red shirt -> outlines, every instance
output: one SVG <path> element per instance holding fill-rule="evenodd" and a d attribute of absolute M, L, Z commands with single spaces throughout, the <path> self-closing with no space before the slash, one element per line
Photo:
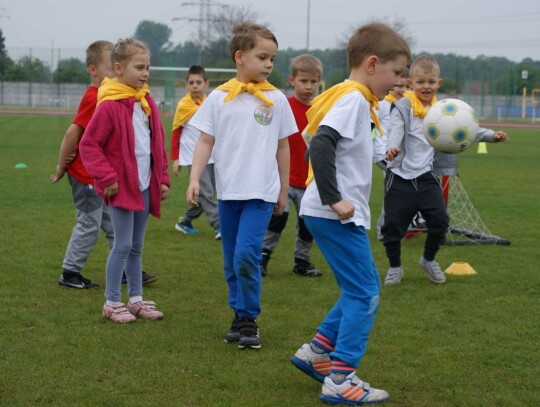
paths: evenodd
<path fill-rule="evenodd" d="M 301 135 L 308 123 L 306 115 L 307 109 L 308 111 L 311 105 L 306 105 L 301 102 L 293 95 L 288 98 L 299 132 L 296 133 L 288 137 L 290 152 L 290 172 L 289 185 L 298 188 L 306 189 L 306 181 L 308 174 L 308 166 L 305 159 L 305 154 L 307 147 L 305 142 Z"/>
<path fill-rule="evenodd" d="M 73 123 L 85 129 L 90 121 L 96 108 L 98 89 L 96 86 L 90 85 L 87 89 L 80 102 L 76 116 Z M 67 169 L 68 174 L 75 178 L 78 182 L 89 185 L 94 184 L 94 179 L 89 175 L 84 166 L 81 159 L 80 154 L 77 153 L 76 157 L 69 165 Z M 79 147 L 80 137 L 77 143 L 77 152 Z"/>

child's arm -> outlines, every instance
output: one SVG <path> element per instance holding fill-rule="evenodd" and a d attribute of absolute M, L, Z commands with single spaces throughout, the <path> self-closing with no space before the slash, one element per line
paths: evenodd
<path fill-rule="evenodd" d="M 289 143 L 288 138 L 283 138 L 278 141 L 278 147 L 276 155 L 279 175 L 281 187 L 277 203 L 274 212 L 277 215 L 281 215 L 286 207 L 287 202 L 289 181 L 290 165 L 290 156 Z"/>
<path fill-rule="evenodd" d="M 480 127 L 478 131 L 477 138 L 476 136 L 475 142 L 488 142 L 493 143 L 504 142 L 508 142 L 509 138 L 506 132 L 500 131 L 496 131 L 489 129 Z"/>
<path fill-rule="evenodd" d="M 55 174 L 50 176 L 50 182 L 55 183 L 62 179 L 65 174 L 68 163 L 72 161 L 74 158 L 69 159 L 73 154 L 76 150 L 77 143 L 79 139 L 82 135 L 84 131 L 82 127 L 76 124 L 71 124 L 68 128 L 65 134 L 60 147 L 59 155 Z"/>
<path fill-rule="evenodd" d="M 189 185 L 186 194 L 187 203 L 193 207 L 198 207 L 199 189 L 199 181 L 201 176 L 205 169 L 213 149 L 215 138 L 205 133 L 201 133 L 194 152 Z"/>
<path fill-rule="evenodd" d="M 406 105 L 406 103 L 410 103 L 404 98 L 397 103 L 391 111 L 387 137 L 386 159 L 389 161 L 393 161 L 398 156 L 401 151 L 401 147 L 405 136 L 405 121 L 406 119 L 403 115 L 402 110 L 407 112 L 411 105 Z M 401 105 L 405 105 L 402 109 Z"/>
<path fill-rule="evenodd" d="M 174 130 L 173 130 L 171 134 L 170 157 L 173 162 L 173 173 L 176 177 L 180 170 L 179 164 L 179 160 L 180 140 L 183 127 L 180 127 Z"/>
<path fill-rule="evenodd" d="M 340 220 L 345 220 L 351 218 L 354 214 L 354 207 L 351 202 L 343 199 L 338 188 L 336 173 L 336 154 L 337 144 L 342 136 L 334 129 L 328 126 L 323 125 L 318 128 L 316 136 L 313 137 L 309 149 L 309 153 L 312 166 L 322 204 L 327 205 L 337 214 Z"/>

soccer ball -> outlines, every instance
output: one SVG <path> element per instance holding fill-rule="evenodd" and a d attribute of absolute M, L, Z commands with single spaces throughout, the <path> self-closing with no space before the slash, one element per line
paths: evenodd
<path fill-rule="evenodd" d="M 453 154 L 462 152 L 468 148 L 470 144 L 475 141 L 479 127 L 478 119 L 474 110 L 469 104 L 457 99 L 443 99 L 434 104 L 429 110 L 424 119 L 424 128 L 426 140 L 436 150 L 443 153 Z"/>

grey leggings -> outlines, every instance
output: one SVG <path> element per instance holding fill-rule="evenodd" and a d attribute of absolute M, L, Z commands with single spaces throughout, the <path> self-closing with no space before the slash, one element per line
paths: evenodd
<path fill-rule="evenodd" d="M 106 283 L 105 298 L 110 301 L 121 302 L 121 283 L 124 269 L 126 273 L 129 297 L 142 296 L 143 292 L 142 285 L 142 253 L 145 233 L 149 211 L 149 193 L 148 189 L 143 192 L 145 207 L 143 211 L 134 212 L 116 207 L 110 207 L 114 233 L 114 243 L 107 260 L 106 267 Z"/>

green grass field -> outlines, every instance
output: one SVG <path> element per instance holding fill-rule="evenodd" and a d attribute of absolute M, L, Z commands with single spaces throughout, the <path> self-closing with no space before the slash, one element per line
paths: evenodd
<path fill-rule="evenodd" d="M 117 325 L 102 318 L 103 289 L 82 292 L 57 287 L 63 256 L 75 218 L 67 180 L 53 186 L 47 179 L 54 170 L 60 141 L 72 118 L 55 116 L 0 115 L 1 254 L 0 259 L 0 406 L 318 406 L 319 384 L 295 369 L 288 360 L 300 345 L 311 338 L 315 329 L 338 295 L 334 279 L 317 248 L 312 259 L 325 275 L 320 279 L 303 279 L 292 274 L 294 223 L 290 221 L 263 283 L 263 311 L 259 319 L 263 348 L 259 351 L 242 351 L 221 341 L 232 317 L 226 301 L 226 288 L 221 269 L 221 247 L 203 218 L 196 222 L 200 235 L 183 236 L 172 228 L 185 205 L 186 172 L 173 180 L 170 198 L 164 203 L 162 219 L 151 218 L 147 231 L 144 256 L 144 270 L 160 275 L 158 282 L 145 288 L 145 298 L 154 300 L 165 314 L 164 321 Z M 488 155 L 476 155 L 476 145 L 460 156 L 460 179 L 491 233 L 511 239 L 511 246 L 442 247 L 437 259 L 444 269 L 455 261 L 467 261 L 479 273 L 474 276 L 450 276 L 444 286 L 431 284 L 416 264 L 422 252 L 423 237 L 407 240 L 403 245 L 404 280 L 400 286 L 382 288 L 379 315 L 358 375 L 378 387 L 388 390 L 395 406 L 539 406 L 540 330 L 538 244 L 540 240 L 540 223 L 538 218 L 540 134 L 538 130 L 508 130 L 512 141 L 506 145 L 488 145 Z M 103 283 L 107 244 L 101 237 L 83 274 Z M 375 171 L 371 205 L 374 219 L 378 218 L 382 196 L 381 171 Z M 372 238 L 372 248 L 382 279 L 387 267 L 382 245 Z M 27 169 L 14 169 L 16 163 L 26 163 Z"/>

